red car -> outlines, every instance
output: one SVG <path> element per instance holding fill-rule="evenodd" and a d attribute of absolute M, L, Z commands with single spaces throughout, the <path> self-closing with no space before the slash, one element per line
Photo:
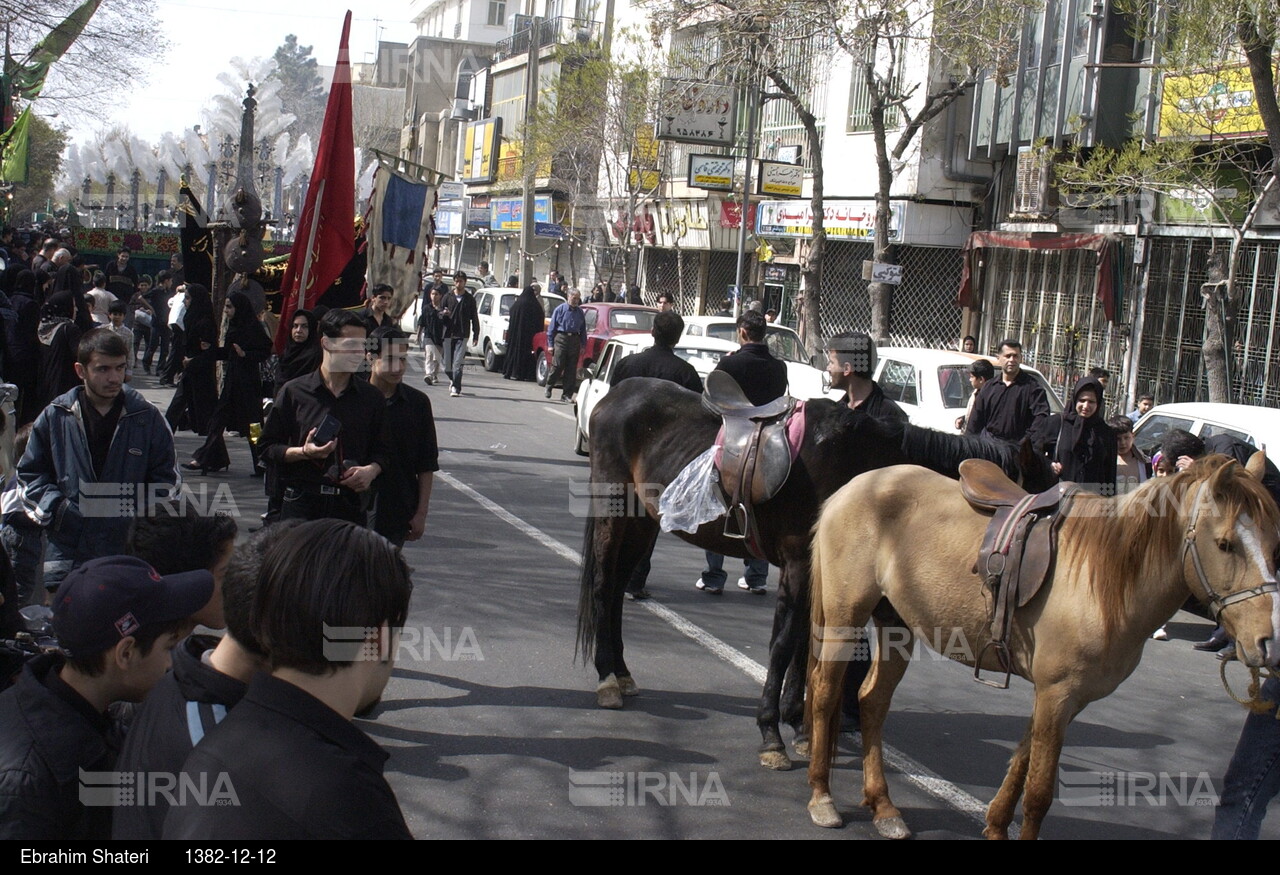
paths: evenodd
<path fill-rule="evenodd" d="M 617 303 L 585 303 L 581 306 L 585 314 L 587 341 L 580 353 L 577 367 L 584 367 L 586 360 L 597 360 L 601 351 L 609 339 L 617 335 L 651 332 L 654 318 L 659 311 L 655 308 Z M 537 357 L 537 384 L 545 387 L 552 370 L 552 350 L 548 347 L 546 331 L 536 334 L 533 341 L 534 350 Z"/>

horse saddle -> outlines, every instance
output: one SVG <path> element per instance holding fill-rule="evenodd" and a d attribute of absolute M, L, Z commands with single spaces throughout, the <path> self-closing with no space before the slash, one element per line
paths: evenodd
<path fill-rule="evenodd" d="M 723 371 L 711 371 L 705 382 L 703 405 L 723 418 L 723 426 L 718 442 L 722 448 L 716 463 L 722 489 L 730 503 L 723 534 L 729 537 L 746 540 L 748 551 L 764 559 L 755 528 L 753 508 L 777 494 L 788 478 L 796 449 L 789 438 L 788 424 L 796 405 L 795 399 L 785 395 L 763 405 L 753 405 L 733 377 Z"/>
<path fill-rule="evenodd" d="M 1013 665 L 1008 646 L 1014 610 L 1025 605 L 1034 597 L 1051 574 L 1056 554 L 1057 531 L 1079 487 L 1071 483 L 1059 484 L 1039 494 L 1028 494 L 1007 477 L 997 465 L 986 460 L 968 459 L 959 465 L 961 493 L 975 509 L 993 514 L 985 534 L 974 569 L 991 591 L 990 639 L 979 654 L 975 666 L 975 681 L 1003 689 L 1008 687 Z M 988 649 L 994 650 L 1005 673 L 1003 682 L 984 680 L 981 676 L 982 659 Z"/>

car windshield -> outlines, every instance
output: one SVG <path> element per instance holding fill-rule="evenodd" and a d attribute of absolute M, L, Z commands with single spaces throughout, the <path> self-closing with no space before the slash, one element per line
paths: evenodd
<path fill-rule="evenodd" d="M 770 353 L 781 360 L 809 364 L 809 358 L 798 336 L 788 328 L 777 326 L 767 326 L 766 331 L 766 340 Z M 737 329 L 735 323 L 720 323 L 707 326 L 706 333 L 708 337 L 733 342 L 737 341 Z"/>
<path fill-rule="evenodd" d="M 609 328 L 615 330 L 646 332 L 651 331 L 654 318 L 657 314 L 655 311 L 645 310 L 612 309 L 609 313 Z"/>
<path fill-rule="evenodd" d="M 1164 437 L 1167 432 L 1174 429 L 1190 430 L 1194 423 L 1192 419 L 1164 414 L 1149 417 L 1135 432 L 1135 444 L 1141 452 L 1149 457 L 1159 450 Z"/>

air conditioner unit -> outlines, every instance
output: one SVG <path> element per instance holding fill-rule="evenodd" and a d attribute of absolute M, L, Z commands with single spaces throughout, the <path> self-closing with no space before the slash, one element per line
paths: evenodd
<path fill-rule="evenodd" d="M 1023 219 L 1044 219 L 1049 217 L 1053 207 L 1051 203 L 1052 181 L 1052 153 L 1047 147 L 1020 147 L 1017 154 L 1013 205 L 1010 218 Z"/>

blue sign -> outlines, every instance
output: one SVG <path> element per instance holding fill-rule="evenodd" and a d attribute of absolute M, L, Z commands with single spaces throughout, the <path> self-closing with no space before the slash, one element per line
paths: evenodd
<path fill-rule="evenodd" d="M 520 231 L 522 226 L 523 198 L 495 198 L 490 201 L 490 229 L 496 231 Z M 535 222 L 553 223 L 552 200 L 550 196 L 535 196 Z"/>
<path fill-rule="evenodd" d="M 538 221 L 535 224 L 535 236 L 549 238 L 562 239 L 567 236 L 566 232 L 563 226 L 558 223 Z"/>

